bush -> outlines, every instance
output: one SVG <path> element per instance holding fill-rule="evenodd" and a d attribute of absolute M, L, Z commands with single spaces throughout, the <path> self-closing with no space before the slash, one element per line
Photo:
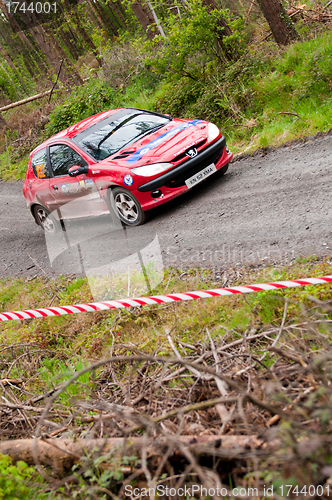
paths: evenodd
<path fill-rule="evenodd" d="M 210 120 L 220 126 L 232 125 L 235 121 L 242 121 L 246 115 L 250 116 L 250 112 L 255 104 L 252 97 L 251 87 L 256 75 L 270 67 L 268 61 L 249 53 L 238 61 L 223 68 L 223 71 L 219 71 L 218 67 L 208 75 L 206 81 L 199 80 L 195 81 L 184 77 L 176 81 L 163 83 L 155 95 L 155 107 L 158 111 L 188 118 L 197 118 Z"/>
<path fill-rule="evenodd" d="M 64 104 L 60 105 L 51 112 L 49 122 L 45 129 L 45 133 L 47 137 L 51 136 L 76 123 L 90 116 L 118 106 L 121 98 L 117 92 L 106 82 L 102 82 L 98 79 L 93 79 L 86 85 L 76 87 Z"/>
<path fill-rule="evenodd" d="M 242 18 L 234 19 L 228 10 L 212 10 L 202 4 L 200 0 L 194 0 L 188 3 L 182 15 L 170 15 L 165 22 L 166 39 L 159 34 L 151 42 L 147 42 L 143 45 L 149 54 L 146 61 L 157 74 L 180 77 L 185 76 L 193 80 L 204 79 L 209 72 L 219 63 L 223 66 L 227 64 L 227 60 L 233 55 L 236 60 L 245 50 L 246 35 L 244 29 L 244 22 Z M 223 36 L 224 32 L 223 25 L 225 21 L 233 32 L 230 36 Z"/>

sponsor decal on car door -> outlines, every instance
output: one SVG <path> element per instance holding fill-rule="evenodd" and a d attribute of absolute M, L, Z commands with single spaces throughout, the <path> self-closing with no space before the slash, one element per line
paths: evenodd
<path fill-rule="evenodd" d="M 69 169 L 74 166 L 81 166 L 86 165 L 85 160 L 72 148 L 65 144 L 50 145 L 50 162 L 54 176 L 50 182 L 50 189 L 54 199 L 54 205 L 53 210 L 58 209 L 61 213 L 61 218 L 73 218 L 94 215 L 107 211 L 107 207 L 97 191 L 94 181 L 85 174 L 82 174 L 71 178 L 68 173 Z"/>

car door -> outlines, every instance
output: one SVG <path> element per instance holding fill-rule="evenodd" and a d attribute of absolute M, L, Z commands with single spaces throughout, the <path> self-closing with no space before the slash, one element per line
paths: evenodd
<path fill-rule="evenodd" d="M 83 217 L 91 214 L 90 198 L 96 197 L 101 199 L 95 187 L 94 181 L 90 178 L 88 174 L 81 174 L 75 177 L 70 177 L 68 173 L 69 169 L 74 166 L 85 166 L 87 163 L 80 154 L 67 144 L 60 143 L 49 146 L 49 158 L 53 176 L 50 180 L 50 190 L 53 196 L 53 210 L 60 210 L 62 219 L 69 218 Z"/>

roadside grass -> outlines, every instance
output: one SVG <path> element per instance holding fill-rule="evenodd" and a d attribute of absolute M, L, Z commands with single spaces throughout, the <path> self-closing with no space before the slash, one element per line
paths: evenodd
<path fill-rule="evenodd" d="M 272 66 L 269 72 L 261 77 L 255 78 L 253 85 L 256 107 L 261 109 L 257 116 L 252 116 L 259 124 L 257 128 L 258 137 L 254 129 L 251 138 L 253 142 L 251 147 L 256 148 L 260 146 L 278 145 L 293 139 L 308 135 L 312 135 L 320 131 L 326 132 L 331 129 L 332 121 L 332 32 L 327 32 L 314 39 L 296 43 L 292 45 L 278 58 L 272 62 Z"/>
<path fill-rule="evenodd" d="M 257 327 L 262 324 L 279 324 L 282 317 L 285 299 L 289 298 L 288 317 L 295 317 L 300 313 L 302 305 L 310 303 L 309 296 L 315 297 L 320 300 L 330 300 L 332 297 L 330 284 L 269 292 L 262 292 L 246 295 L 214 298 L 196 301 L 130 309 L 82 314 L 40 319 L 12 321 L 0 324 L 0 345 L 9 345 L 22 342 L 35 344 L 38 348 L 49 350 L 58 359 L 81 359 L 82 363 L 107 354 L 112 345 L 130 342 L 147 353 L 152 353 L 162 345 L 166 330 L 171 331 L 175 326 L 176 334 L 184 342 L 193 343 L 206 334 L 206 327 L 213 328 L 213 336 L 223 335 L 225 331 L 233 331 L 236 337 L 243 334 L 246 330 Z M 323 275 L 332 273 L 332 263 L 327 257 L 319 259 L 314 257 L 298 259 L 282 267 L 269 266 L 256 269 L 248 268 L 226 270 L 218 281 L 211 271 L 199 269 L 188 270 L 184 275 L 180 270 L 170 269 L 166 271 L 164 280 L 153 293 L 158 294 L 222 287 L 224 279 L 228 278 L 226 286 L 242 285 Z M 1 311 L 5 311 L 82 303 L 93 301 L 90 289 L 86 280 L 82 278 L 76 279 L 61 277 L 51 281 L 42 276 L 30 281 L 19 279 L 2 279 L 0 283 Z M 171 353 L 169 345 L 160 348 L 165 355 Z"/>
<path fill-rule="evenodd" d="M 29 158 L 28 155 L 22 157 L 18 162 L 17 159 L 12 159 L 11 154 L 10 147 L 9 150 L 1 154 L 0 155 L 0 178 L 6 181 L 11 181 L 19 179 L 24 179 Z"/>

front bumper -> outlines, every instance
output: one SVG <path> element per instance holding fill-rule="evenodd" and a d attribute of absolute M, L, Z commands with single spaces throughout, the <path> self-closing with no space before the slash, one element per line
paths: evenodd
<path fill-rule="evenodd" d="M 223 151 L 226 145 L 226 139 L 222 136 L 221 138 L 211 145 L 199 152 L 196 157 L 183 162 L 180 165 L 176 166 L 169 171 L 155 179 L 144 184 L 138 187 L 138 192 L 145 192 L 152 191 L 161 187 L 166 186 L 175 188 L 185 185 L 184 181 L 201 170 L 212 163 L 217 164 L 220 158 L 223 154 Z"/>
<path fill-rule="evenodd" d="M 184 181 L 181 185 L 172 187 L 172 179 L 165 185 L 158 184 L 160 190 L 162 194 L 160 197 L 153 199 L 151 196 L 151 191 L 141 191 L 141 186 L 136 190 L 133 191 L 133 193 L 141 204 L 143 210 L 147 211 L 168 202 L 184 193 L 189 191 L 189 190 Z M 219 170 L 231 161 L 233 157 L 233 153 L 228 153 L 225 147 L 222 150 L 221 157 L 214 162 L 199 164 L 197 171 L 201 170 L 211 163 L 215 163 L 217 170 Z M 188 179 L 192 174 L 186 170 L 185 173 L 185 179 Z M 173 174 L 175 169 L 172 169 Z M 211 179 L 214 178 L 212 174 Z M 160 180 L 160 176 L 159 178 L 155 180 Z"/>

